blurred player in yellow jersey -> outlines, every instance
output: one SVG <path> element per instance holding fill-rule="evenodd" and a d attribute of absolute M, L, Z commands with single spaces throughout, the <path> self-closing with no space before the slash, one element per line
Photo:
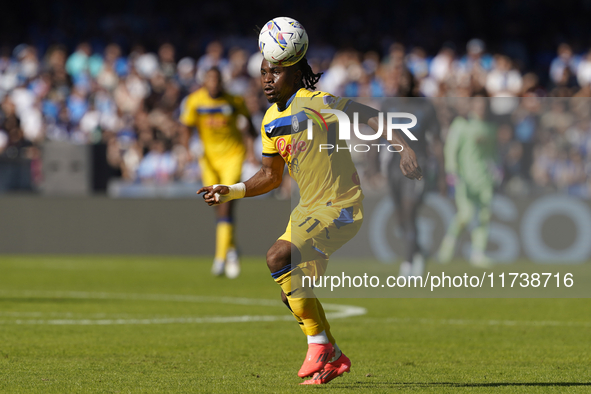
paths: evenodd
<path fill-rule="evenodd" d="M 204 193 L 204 199 L 211 206 L 239 198 L 259 195 L 269 192 L 281 184 L 284 167 L 287 163 L 290 174 L 299 186 L 300 198 L 298 206 L 292 211 L 288 227 L 267 253 L 267 264 L 273 278 L 282 289 L 281 296 L 307 337 L 308 349 L 304 362 L 298 373 L 301 378 L 312 376 L 305 384 L 324 384 L 350 370 L 351 362 L 337 345 L 319 300 L 303 290 L 300 281 L 302 274 L 308 276 L 322 275 L 331 254 L 356 235 L 363 220 L 362 194 L 358 176 L 345 140 L 338 140 L 336 134 L 337 118 L 333 115 L 326 115 L 310 130 L 313 138 L 308 133 L 309 119 L 318 118 L 322 110 L 343 111 L 352 119 L 355 112 L 360 123 L 365 123 L 375 130 L 386 130 L 385 123 L 380 124 L 377 110 L 349 100 L 338 98 L 323 92 L 312 92 L 321 75 L 313 73 L 305 58 L 286 68 L 264 60 L 261 66 L 261 81 L 265 96 L 272 105 L 265 115 L 261 131 L 263 140 L 262 169 L 245 183 L 202 188 L 198 193 Z M 400 169 L 409 179 L 422 179 L 421 171 L 413 151 L 399 133 L 394 130 L 390 141 L 403 147 L 400 153 Z"/>
<path fill-rule="evenodd" d="M 203 185 L 232 184 L 239 182 L 241 177 L 242 165 L 245 159 L 256 163 L 253 151 L 253 140 L 256 136 L 249 113 L 241 97 L 230 95 L 224 91 L 220 70 L 212 67 L 205 75 L 203 87 L 195 92 L 188 96 L 180 118 L 181 123 L 185 126 L 185 133 L 190 136 L 191 128 L 196 128 L 204 147 L 203 155 L 199 159 L 199 163 L 202 170 Z M 235 278 L 239 275 L 240 267 L 234 240 L 233 203 L 215 206 L 217 221 L 215 257 L 211 272 L 215 275 L 221 275 L 225 273 L 228 278 Z M 244 116 L 248 121 L 248 127 L 240 131 L 237 126 L 238 115 Z"/>

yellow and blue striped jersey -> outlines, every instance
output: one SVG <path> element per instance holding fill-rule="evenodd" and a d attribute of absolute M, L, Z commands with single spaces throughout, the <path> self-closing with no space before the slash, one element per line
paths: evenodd
<path fill-rule="evenodd" d="M 301 88 L 290 98 L 284 111 L 280 111 L 276 103 L 268 109 L 262 122 L 261 131 L 263 146 L 263 156 L 270 157 L 280 155 L 288 165 L 289 172 L 300 188 L 300 206 L 309 207 L 317 205 L 334 206 L 345 208 L 360 202 L 363 198 L 358 175 L 345 141 L 337 140 L 338 120 L 334 114 L 320 114 L 321 109 L 336 109 L 345 111 L 349 101 L 320 91 L 312 92 Z M 308 139 L 308 124 L 313 124 L 313 139 Z"/>

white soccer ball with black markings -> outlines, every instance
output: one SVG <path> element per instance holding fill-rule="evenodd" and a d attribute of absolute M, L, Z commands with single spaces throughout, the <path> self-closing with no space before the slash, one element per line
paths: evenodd
<path fill-rule="evenodd" d="M 287 17 L 278 17 L 268 21 L 261 30 L 259 37 L 259 48 L 261 53 L 266 60 L 274 64 L 284 66 L 290 66 L 296 63 L 305 56 L 308 46 L 308 36 L 303 26 L 297 20 Z"/>

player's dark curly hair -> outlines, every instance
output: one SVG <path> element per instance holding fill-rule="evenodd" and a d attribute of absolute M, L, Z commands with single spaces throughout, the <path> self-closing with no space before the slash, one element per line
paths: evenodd
<path fill-rule="evenodd" d="M 307 60 L 305 56 L 297 64 L 296 62 L 296 67 L 301 71 L 302 75 L 300 83 L 304 88 L 311 90 L 315 90 L 318 82 L 320 78 L 323 73 L 313 73 L 312 69 Z"/>

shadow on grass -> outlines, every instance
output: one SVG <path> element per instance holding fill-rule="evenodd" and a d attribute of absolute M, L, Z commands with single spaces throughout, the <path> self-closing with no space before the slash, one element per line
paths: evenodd
<path fill-rule="evenodd" d="M 438 387 L 447 388 L 458 387 L 456 388 L 468 387 L 537 387 L 550 387 L 554 386 L 559 387 L 591 387 L 591 382 L 501 382 L 479 383 L 440 382 L 429 383 L 419 382 L 402 382 L 398 383 L 386 382 L 363 382 L 359 381 L 352 384 L 339 385 L 339 388 L 345 388 L 357 389 L 361 387 L 368 388 L 372 387 L 387 388 L 402 388 L 406 387 L 423 388 L 434 388 Z"/>

